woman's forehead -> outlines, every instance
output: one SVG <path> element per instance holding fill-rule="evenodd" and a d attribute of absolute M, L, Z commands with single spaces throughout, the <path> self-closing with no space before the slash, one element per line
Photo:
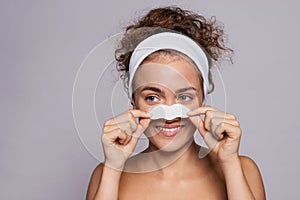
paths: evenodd
<path fill-rule="evenodd" d="M 166 64 L 162 63 L 148 62 L 141 65 L 137 71 L 134 77 L 133 86 L 133 91 L 139 88 L 149 85 L 159 85 L 169 89 L 173 91 L 176 91 L 183 88 L 193 87 L 197 90 L 201 90 L 201 86 L 200 81 L 199 74 L 195 68 L 191 63 L 178 59 L 173 61 Z"/>

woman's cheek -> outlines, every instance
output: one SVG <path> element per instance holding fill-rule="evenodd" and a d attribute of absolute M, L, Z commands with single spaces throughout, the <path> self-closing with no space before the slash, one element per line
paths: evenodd
<path fill-rule="evenodd" d="M 199 107 L 200 105 L 199 104 L 195 102 L 190 102 L 192 103 L 182 104 L 184 105 L 191 110 L 193 110 Z"/>
<path fill-rule="evenodd" d="M 140 104 L 139 109 L 146 112 L 150 112 L 150 111 L 152 108 L 152 106 L 145 105 L 141 105 Z"/>
<path fill-rule="evenodd" d="M 153 107 L 154 106 L 149 105 L 145 105 L 144 107 L 144 111 L 149 112 L 150 112 Z"/>
<path fill-rule="evenodd" d="M 141 99 L 138 100 L 136 106 L 137 104 L 137 109 L 138 109 L 142 110 L 146 112 L 150 112 L 150 111 L 153 107 L 155 105 L 149 105 L 145 100 Z"/>

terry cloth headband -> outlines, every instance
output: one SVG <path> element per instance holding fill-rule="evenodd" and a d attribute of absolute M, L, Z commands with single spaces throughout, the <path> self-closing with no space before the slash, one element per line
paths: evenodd
<path fill-rule="evenodd" d="M 161 33 L 155 34 L 147 38 L 138 44 L 134 50 L 130 59 L 129 68 L 129 89 L 130 99 L 132 96 L 132 83 L 134 75 L 136 71 L 145 58 L 156 51 L 166 49 L 175 50 L 184 54 L 190 58 L 195 64 L 200 71 L 202 76 L 203 80 L 204 100 L 207 94 L 209 86 L 208 77 L 209 66 L 207 57 L 202 49 L 195 41 L 188 37 L 184 35 L 176 33 L 168 32 Z"/>

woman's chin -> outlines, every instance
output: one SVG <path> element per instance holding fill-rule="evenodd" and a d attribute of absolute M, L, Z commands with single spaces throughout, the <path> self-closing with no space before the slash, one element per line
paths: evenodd
<path fill-rule="evenodd" d="M 182 150 L 183 150 L 186 148 L 188 148 L 193 141 L 193 135 L 189 137 L 184 137 L 184 138 L 177 135 L 177 136 L 170 138 L 165 139 L 164 137 L 162 140 L 162 138 L 158 136 L 154 136 L 153 138 L 149 138 L 150 142 L 150 145 L 155 148 L 152 148 L 163 152 L 176 152 Z"/>

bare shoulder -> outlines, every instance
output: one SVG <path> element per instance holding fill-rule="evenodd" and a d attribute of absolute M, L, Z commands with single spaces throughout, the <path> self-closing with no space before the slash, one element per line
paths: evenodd
<path fill-rule="evenodd" d="M 87 200 L 93 199 L 93 198 L 96 193 L 99 186 L 100 181 L 102 176 L 102 173 L 104 165 L 105 164 L 101 163 L 100 164 L 96 166 L 96 167 L 93 171 L 90 179 L 87 192 L 86 197 Z"/>
<path fill-rule="evenodd" d="M 247 156 L 240 156 L 240 159 L 242 166 L 243 171 L 246 179 L 252 191 L 256 198 L 257 199 L 265 199 L 265 191 L 262 177 L 258 166 L 253 159 Z"/>
<path fill-rule="evenodd" d="M 257 175 L 259 174 L 260 176 L 260 171 L 258 166 L 253 159 L 247 156 L 240 156 L 240 160 L 242 165 L 242 167 L 246 176 L 248 174 L 252 175 L 257 174 Z"/>

